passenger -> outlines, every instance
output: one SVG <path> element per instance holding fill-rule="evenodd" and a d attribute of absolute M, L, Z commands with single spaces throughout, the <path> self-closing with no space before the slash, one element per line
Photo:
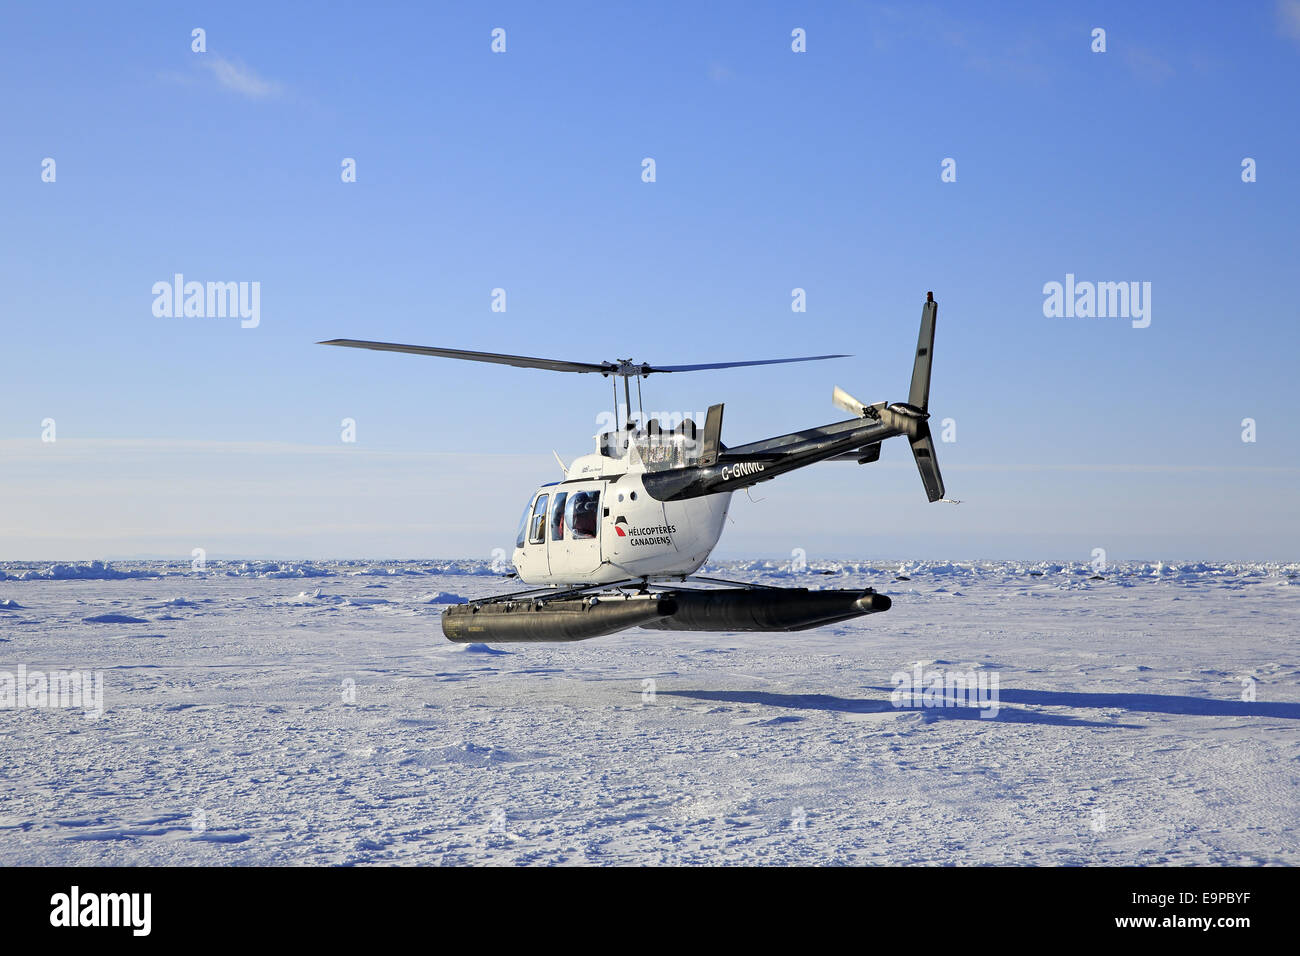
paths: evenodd
<path fill-rule="evenodd" d="M 582 493 L 575 496 L 575 503 L 572 521 L 572 538 L 577 539 L 590 539 L 596 537 L 597 527 L 597 499 L 595 495 L 588 493 Z"/>

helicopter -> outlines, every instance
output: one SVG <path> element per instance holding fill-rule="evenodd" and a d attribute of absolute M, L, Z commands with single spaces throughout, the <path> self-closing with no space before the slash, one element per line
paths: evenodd
<path fill-rule="evenodd" d="M 723 403 L 709 406 L 702 430 L 688 417 L 667 430 L 657 418 L 631 420 L 631 384 L 653 375 L 849 358 L 842 354 L 687 365 L 652 365 L 627 359 L 594 363 L 350 339 L 331 339 L 317 344 L 424 355 L 610 378 L 616 407 L 613 429 L 595 436 L 596 449 L 566 465 L 559 458 L 563 480 L 542 484 L 529 498 L 519 522 L 512 559 L 515 575 L 531 588 L 451 606 L 440 617 L 444 635 L 453 642 L 544 642 L 584 640 L 635 627 L 697 631 L 798 631 L 889 610 L 890 598 L 871 589 L 818 589 L 774 587 L 697 575 L 722 535 L 733 493 L 823 461 L 877 462 L 884 439 L 907 437 L 929 502 L 947 500 L 929 426 L 929 397 L 937 308 L 932 292 L 926 292 L 907 402 L 865 404 L 836 385 L 831 400 L 852 418 L 736 446 L 722 443 Z M 617 417 L 619 378 L 625 395 L 623 423 Z"/>

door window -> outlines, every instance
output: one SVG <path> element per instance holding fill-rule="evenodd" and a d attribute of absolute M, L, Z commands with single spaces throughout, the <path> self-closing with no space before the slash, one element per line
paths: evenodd
<path fill-rule="evenodd" d="M 594 539 L 598 534 L 599 492 L 594 490 L 575 493 L 569 496 L 566 511 L 566 522 L 572 539 Z"/>
<path fill-rule="evenodd" d="M 564 540 L 566 522 L 565 507 L 568 492 L 563 492 L 556 495 L 552 511 L 551 530 L 551 541 L 560 541 Z"/>
<path fill-rule="evenodd" d="M 537 544 L 544 542 L 546 527 L 545 523 L 549 494 L 543 494 L 538 497 L 533 509 L 529 538 L 530 543 Z"/>

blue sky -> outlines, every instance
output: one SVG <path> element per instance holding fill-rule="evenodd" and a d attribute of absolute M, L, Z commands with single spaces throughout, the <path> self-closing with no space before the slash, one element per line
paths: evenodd
<path fill-rule="evenodd" d="M 0 68 L 7 109 L 0 163 L 0 300 L 5 352 L 0 389 L 0 560 L 186 555 L 196 546 L 215 556 L 483 556 L 511 541 L 518 511 L 535 482 L 556 478 L 553 448 L 567 459 L 583 452 L 610 397 L 606 380 L 315 346 L 320 338 L 357 337 L 598 361 L 619 357 L 673 364 L 850 351 L 837 362 L 648 379 L 647 408 L 691 412 L 726 401 L 725 441 L 735 444 L 842 417 L 828 401 L 836 383 L 867 401 L 904 399 L 921 299 L 932 288 L 941 307 L 931 411 L 956 422 L 957 441 L 938 446 L 953 505 L 927 503 L 904 446 L 887 447 L 878 466 L 822 465 L 739 496 L 717 555 L 932 557 L 1122 558 L 1295 558 L 1300 529 L 1295 303 L 1300 3 L 1247 4 L 890 5 L 886 4 L 424 5 L 345 11 L 302 5 L 25 6 L 7 11 Z M 1137 330 L 1124 318 L 1045 318 L 1043 285 L 1069 273 L 1081 280 L 1151 282 L 1151 326 Z M 154 317 L 152 286 L 180 271 L 190 280 L 260 282 L 260 321 Z M 357 443 L 340 442 L 341 419 L 357 420 Z M 806 289 L 807 312 L 791 312 L 791 289 Z M 506 289 L 507 312 L 490 311 L 492 289 Z M 356 159 L 357 182 L 340 181 L 343 158 Z M 1242 158 L 1256 160 L 1258 181 L 1242 183 Z M 792 29 L 806 30 L 807 53 L 791 51 Z M 205 29 L 207 53 L 191 52 L 193 28 Z M 1257 420 L 1257 442 L 1240 440 L 1245 417 Z M 956 160 L 956 182 L 940 182 L 943 159 Z M 642 182 L 642 158 L 656 160 L 656 182 Z M 1106 53 L 1091 52 L 1095 27 L 1106 29 Z M 43 158 L 56 160 L 56 182 L 41 181 Z M 506 30 L 506 53 L 489 49 L 496 27 Z M 55 419 L 57 441 L 41 442 L 44 419 Z"/>

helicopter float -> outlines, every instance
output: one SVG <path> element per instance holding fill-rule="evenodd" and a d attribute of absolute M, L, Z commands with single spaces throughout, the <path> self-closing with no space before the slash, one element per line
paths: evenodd
<path fill-rule="evenodd" d="M 926 295 L 907 402 L 864 404 L 836 386 L 831 399 L 853 418 L 737 446 L 722 443 L 723 403 L 709 407 L 702 432 L 689 418 L 666 430 L 656 418 L 632 423 L 630 382 L 650 375 L 843 358 L 838 355 L 687 365 L 653 365 L 626 360 L 592 363 L 338 338 L 318 344 L 410 353 L 547 370 L 600 375 L 612 379 L 617 409 L 617 379 L 623 379 L 625 424 L 596 436 L 596 450 L 562 467 L 563 480 L 542 485 L 530 497 L 521 518 L 512 559 L 518 578 L 532 588 L 451 606 L 440 617 L 444 635 L 453 642 L 565 642 L 599 637 L 632 627 L 694 631 L 798 631 L 889 610 L 891 599 L 870 589 L 844 590 L 773 587 L 696 575 L 721 537 L 732 493 L 822 461 L 876 462 L 885 439 L 907 437 L 928 499 L 944 500 L 944 488 L 927 419 L 937 308 L 932 292 Z"/>

